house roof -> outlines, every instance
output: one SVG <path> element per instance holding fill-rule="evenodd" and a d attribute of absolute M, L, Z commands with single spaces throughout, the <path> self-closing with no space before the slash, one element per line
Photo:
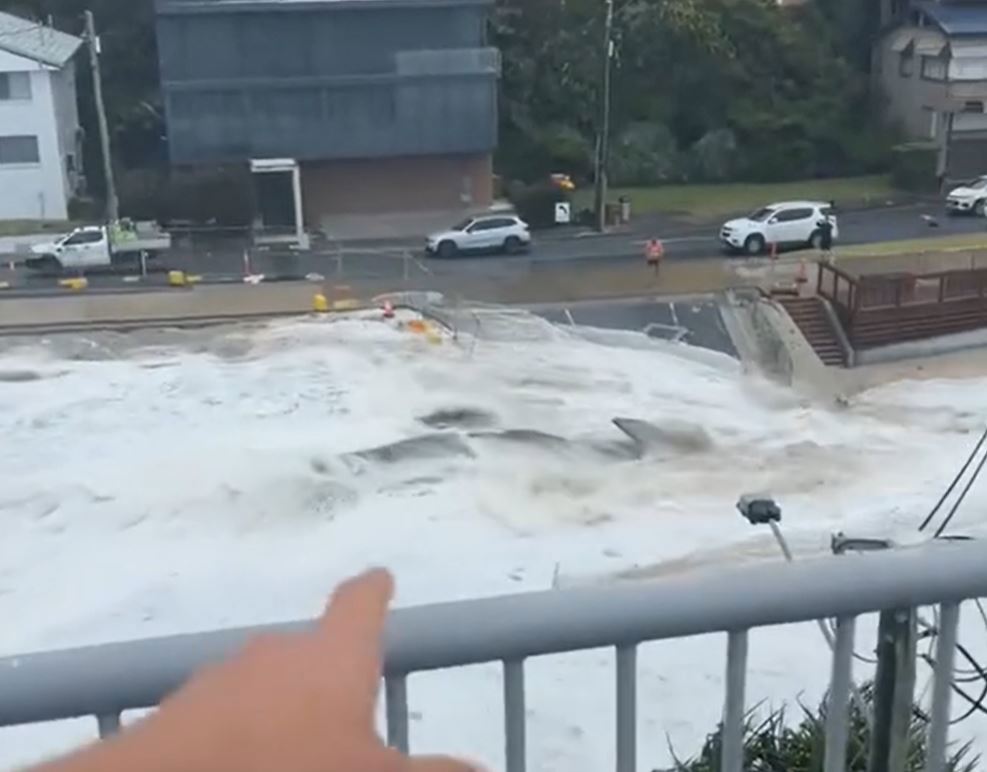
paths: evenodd
<path fill-rule="evenodd" d="M 987 4 L 936 2 L 932 0 L 924 0 L 916 5 L 929 19 L 945 33 L 950 36 L 968 36 L 987 35 Z"/>
<path fill-rule="evenodd" d="M 27 20 L 11 14 L 0 12 L 0 49 L 50 66 L 61 68 L 67 63 L 80 47 L 83 41 L 79 38 L 33 21 Z"/>

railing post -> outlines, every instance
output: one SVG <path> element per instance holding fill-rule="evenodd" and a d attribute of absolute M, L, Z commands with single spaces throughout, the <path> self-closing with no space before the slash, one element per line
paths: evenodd
<path fill-rule="evenodd" d="M 937 636 L 933 691 L 928 732 L 926 772 L 945 772 L 946 750 L 950 717 L 950 707 L 954 666 L 959 620 L 959 603 L 949 603 L 940 605 L 940 620 Z"/>
<path fill-rule="evenodd" d="M 726 678 L 726 689 L 721 742 L 721 772 L 743 772 L 745 707 L 745 690 L 748 644 L 748 632 L 743 630 L 729 633 L 727 649 Z"/>
<path fill-rule="evenodd" d="M 386 678 L 385 685 L 385 702 L 388 745 L 404 753 L 409 751 L 409 738 L 407 688 L 407 680 L 405 675 L 399 675 Z"/>
<path fill-rule="evenodd" d="M 121 727 L 121 718 L 120 714 L 106 714 L 97 717 L 98 732 L 101 739 L 107 738 L 119 732 Z"/>
<path fill-rule="evenodd" d="M 916 615 L 914 610 L 883 611 L 880 616 L 877 651 L 878 662 L 875 678 L 874 720 L 868 772 L 902 772 L 906 769 L 914 692 L 917 637 Z"/>
<path fill-rule="evenodd" d="M 504 687 L 506 772 L 525 772 L 526 764 L 526 717 L 524 679 L 524 660 L 509 660 L 504 663 Z"/>
<path fill-rule="evenodd" d="M 636 768 L 637 721 L 636 708 L 637 649 L 635 645 L 617 647 L 616 659 L 616 772 L 635 772 Z"/>
<path fill-rule="evenodd" d="M 842 617 L 837 620 L 835 639 L 833 646 L 832 668 L 828 702 L 826 712 L 824 760 L 824 772 L 844 772 L 846 765 L 847 745 L 850 721 L 853 647 L 854 643 L 855 621 L 854 617 Z"/>

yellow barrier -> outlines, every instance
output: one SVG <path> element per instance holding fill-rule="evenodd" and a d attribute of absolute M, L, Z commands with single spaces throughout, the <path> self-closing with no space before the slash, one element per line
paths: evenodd
<path fill-rule="evenodd" d="M 337 311 L 349 311 L 358 310 L 362 307 L 360 301 L 354 298 L 348 298 L 346 299 L 338 300 L 332 303 L 332 310 Z"/>
<path fill-rule="evenodd" d="M 88 286 L 88 280 L 84 277 L 77 277 L 75 278 L 63 279 L 59 281 L 59 286 L 75 291 L 85 290 Z"/>
<path fill-rule="evenodd" d="M 322 293 L 316 293 L 313 298 L 312 307 L 314 312 L 319 313 L 327 313 L 330 309 L 330 305 L 326 296 Z"/>
<path fill-rule="evenodd" d="M 174 270 L 168 272 L 168 282 L 171 287 L 184 287 L 187 283 L 187 278 L 185 272 L 178 270 Z"/>

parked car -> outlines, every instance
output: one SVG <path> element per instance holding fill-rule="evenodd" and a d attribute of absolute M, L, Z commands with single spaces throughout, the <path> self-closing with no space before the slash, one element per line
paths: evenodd
<path fill-rule="evenodd" d="M 987 202 L 987 175 L 982 175 L 974 179 L 963 183 L 949 192 L 946 199 L 946 209 L 949 214 L 975 214 L 979 216 L 985 216 L 985 202 Z"/>
<path fill-rule="evenodd" d="M 530 247 L 532 241 L 528 223 L 513 214 L 495 214 L 467 218 L 449 230 L 429 235 L 426 240 L 426 250 L 427 254 L 445 258 L 453 257 L 459 254 L 476 253 L 499 253 L 516 254 Z"/>
<path fill-rule="evenodd" d="M 171 236 L 166 232 L 162 231 L 153 223 L 133 223 L 127 222 L 108 226 L 99 225 L 81 227 L 54 241 L 35 245 L 31 248 L 32 256 L 23 261 L 28 269 L 56 273 L 66 270 L 83 271 L 87 269 L 139 264 L 142 259 L 149 261 L 154 259 L 171 248 Z"/>
<path fill-rule="evenodd" d="M 741 251 L 751 255 L 763 254 L 773 243 L 779 247 L 807 247 L 820 248 L 822 244 L 822 235 L 818 224 L 825 218 L 833 225 L 832 236 L 834 243 L 838 238 L 838 222 L 831 203 L 812 201 L 790 201 L 771 204 L 759 209 L 747 216 L 726 222 L 721 228 L 720 240 L 729 251 Z"/>

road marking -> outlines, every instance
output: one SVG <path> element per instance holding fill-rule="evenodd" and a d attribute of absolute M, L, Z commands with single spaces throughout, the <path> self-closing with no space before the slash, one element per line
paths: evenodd
<path fill-rule="evenodd" d="M 718 242 L 718 238 L 711 236 L 684 236 L 682 237 L 675 237 L 660 239 L 664 244 L 677 243 L 702 242 Z M 632 241 L 633 245 L 642 247 L 648 244 L 650 240 Z"/>

